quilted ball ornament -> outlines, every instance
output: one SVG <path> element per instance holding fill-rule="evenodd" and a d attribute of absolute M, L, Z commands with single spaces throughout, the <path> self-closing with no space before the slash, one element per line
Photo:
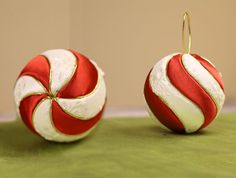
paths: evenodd
<path fill-rule="evenodd" d="M 209 60 L 195 54 L 172 54 L 162 59 L 153 67 L 148 76 L 145 83 L 144 94 L 148 105 L 152 112 L 160 122 L 171 130 L 182 133 L 190 133 L 195 132 L 205 127 L 212 122 L 214 118 L 218 115 L 223 105 L 225 99 L 223 82 L 220 74 Z"/>
<path fill-rule="evenodd" d="M 179 133 L 193 133 L 207 126 L 216 118 L 223 106 L 225 98 L 223 81 L 221 75 L 210 61 L 205 58 L 198 55 L 190 53 L 191 43 L 191 37 L 190 22 L 189 25 L 189 46 L 187 52 L 183 54 L 177 53 L 166 56 L 154 65 L 147 77 L 144 88 L 144 93 L 146 101 L 151 111 L 158 120 L 169 129 Z M 188 23 L 190 20 L 189 16 L 186 12 L 184 15 L 184 22 L 186 17 L 188 17 Z M 183 39 L 183 47 L 184 45 L 184 37 Z M 184 23 L 183 24 L 183 30 L 184 28 Z"/>
<path fill-rule="evenodd" d="M 88 135 L 96 126 L 102 115 L 104 108 L 106 97 L 106 89 L 102 71 L 95 63 L 76 51 L 60 49 L 56 49 L 47 51 L 29 61 L 20 74 L 15 84 L 14 95 L 18 113 L 27 127 L 33 132 L 50 141 L 65 142 L 71 142 L 82 138 Z"/>

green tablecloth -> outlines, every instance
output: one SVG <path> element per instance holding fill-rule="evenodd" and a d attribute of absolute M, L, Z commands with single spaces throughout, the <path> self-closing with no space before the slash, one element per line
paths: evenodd
<path fill-rule="evenodd" d="M 69 144 L 58 144 L 45 141 L 29 132 L 21 122 L 0 124 L 0 178 L 14 177 L 19 178 L 47 178 L 68 178 L 72 177 L 81 178 L 95 178 L 99 177 L 104 178 L 108 177 L 114 178 L 169 177 L 208 178 L 227 177 L 236 177 L 236 114 L 225 114 L 220 116 L 217 120 L 206 129 L 198 134 L 186 135 L 179 135 L 162 128 L 154 123 L 151 119 L 143 118 L 132 118 L 103 120 L 93 134 L 88 138 L 81 141 Z"/>

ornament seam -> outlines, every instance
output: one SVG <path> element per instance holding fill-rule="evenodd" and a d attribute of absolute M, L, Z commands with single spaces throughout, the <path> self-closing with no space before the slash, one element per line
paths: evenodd
<path fill-rule="evenodd" d="M 73 71 L 70 77 L 68 77 L 68 78 L 64 84 L 55 94 L 56 97 L 57 95 L 60 91 L 62 89 L 68 84 L 76 73 L 77 70 L 79 66 L 79 61 L 75 55 L 74 55 L 72 51 L 71 53 L 71 51 L 66 49 L 66 51 L 70 52 L 74 57 L 76 61 L 74 66 Z"/>
<path fill-rule="evenodd" d="M 151 84 L 150 83 L 150 88 L 151 90 L 154 94 L 156 96 L 165 104 L 176 117 L 178 120 L 183 126 L 184 132 L 186 132 L 186 130 L 185 126 L 180 119 L 176 112 L 170 107 L 169 106 L 168 104 L 163 97 L 157 94 L 153 91 L 153 88 Z M 173 57 L 173 56 L 178 55 L 180 54 L 176 53 L 173 53 L 175 54 L 170 55 L 170 58 L 167 63 L 165 69 L 165 73 L 167 81 L 175 88 L 171 82 L 167 74 L 167 68 L 168 64 Z M 150 74 L 151 76 L 151 74 L 153 70 L 153 68 L 150 73 Z M 150 82 L 150 77 L 149 78 L 149 84 Z M 183 96 L 185 97 L 184 94 Z"/>
<path fill-rule="evenodd" d="M 81 99 L 89 96 L 95 92 L 95 91 L 98 87 L 98 85 L 101 79 L 101 75 L 103 75 L 101 73 L 97 68 L 91 61 L 92 60 L 88 59 L 96 69 L 98 76 L 97 75 L 97 80 L 96 84 L 94 88 L 91 92 L 86 94 L 87 95 L 79 96 L 78 96 L 72 99 L 80 99 Z M 72 50 L 69 50 L 75 57 L 77 60 L 78 62 L 79 60 L 79 58 L 74 54 Z M 67 97 L 64 98 L 63 96 L 63 99 L 70 99 L 72 98 L 65 98 Z M 62 98 L 61 96 L 60 98 Z"/>
<path fill-rule="evenodd" d="M 186 131 L 185 127 L 182 122 L 179 118 L 179 117 L 174 111 L 172 108 L 171 109 L 165 100 L 163 100 L 165 99 L 155 93 L 153 90 L 152 85 L 151 87 L 150 83 L 149 79 L 150 79 L 150 75 L 148 80 L 149 81 L 148 83 L 150 86 L 151 92 L 156 96 L 154 97 L 158 97 L 163 104 L 170 110 L 170 113 L 171 111 L 173 115 L 178 119 L 179 123 L 181 123 L 183 127 L 185 134 L 186 132 Z M 169 129 L 168 126 L 167 128 Z"/>
<path fill-rule="evenodd" d="M 37 104 L 33 110 L 31 118 L 32 123 L 32 127 L 34 130 L 39 136 L 43 138 L 39 132 L 35 129 L 34 118 L 35 113 L 40 104 L 44 102 L 47 98 L 46 97 L 42 99 L 37 103 Z"/>
<path fill-rule="evenodd" d="M 214 75 L 203 65 L 200 63 L 202 62 L 198 62 L 203 66 L 201 67 L 205 68 L 206 71 L 210 74 L 217 84 L 218 86 L 219 84 L 219 86 L 223 93 L 224 93 L 224 88 L 222 88 L 222 87 L 216 79 Z M 207 62 L 208 62 L 208 61 L 207 60 Z"/>
<path fill-rule="evenodd" d="M 73 66 L 73 71 L 70 76 L 66 79 L 64 84 L 62 84 L 64 85 L 59 88 L 61 89 L 59 89 L 53 94 L 51 89 L 52 83 L 52 65 L 50 61 L 46 55 L 40 54 L 44 57 L 45 57 L 48 62 L 50 69 L 49 84 L 49 91 L 48 91 L 50 95 L 57 96 L 58 92 L 65 86 L 66 86 L 74 75 L 76 70 L 78 66 L 77 65 L 77 59 L 74 65 Z M 72 52 L 71 54 L 74 56 L 74 55 Z M 71 51 L 66 50 L 69 52 Z"/>
<path fill-rule="evenodd" d="M 216 114 L 215 112 L 214 116 L 215 117 L 220 109 L 216 103 L 216 102 L 213 98 L 211 93 L 207 91 L 207 90 L 198 80 L 193 77 L 191 73 L 189 73 L 187 69 L 186 68 L 186 67 L 183 63 L 183 59 L 181 59 L 181 63 L 183 67 L 183 68 L 188 75 L 198 84 L 201 89 L 202 87 L 202 89 L 209 98 L 210 98 L 211 102 L 213 102 L 215 106 L 216 110 Z M 197 60 L 193 57 L 197 63 L 198 62 L 208 73 L 209 74 L 212 76 L 208 71 L 209 70 L 206 70 L 204 66 Z M 217 85 L 219 85 L 217 81 L 216 80 Z M 220 85 L 219 88 L 221 88 Z M 214 77 L 213 78 L 215 81 Z"/>
<path fill-rule="evenodd" d="M 53 127 L 57 133 L 68 137 L 68 136 L 77 137 L 82 137 L 87 135 L 88 134 L 96 127 L 97 123 L 93 126 L 87 130 L 83 133 L 77 134 L 66 134 L 60 131 L 55 125 L 52 118 L 53 118 L 52 113 L 52 102 L 54 101 L 50 100 L 51 105 L 50 110 L 50 121 Z M 58 105 L 60 108 L 61 110 L 61 107 L 58 103 Z M 63 109 L 62 110 L 63 112 Z"/>

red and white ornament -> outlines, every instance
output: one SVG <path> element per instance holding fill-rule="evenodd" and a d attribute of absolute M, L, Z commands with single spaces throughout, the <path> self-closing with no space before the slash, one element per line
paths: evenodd
<path fill-rule="evenodd" d="M 158 120 L 164 125 L 170 129 L 180 133 L 193 133 L 205 127 L 213 121 L 219 113 L 223 105 L 225 98 L 223 82 L 221 75 L 216 69 L 214 65 L 207 59 L 195 54 L 172 54 L 165 57 L 155 64 L 147 77 L 144 89 L 145 98 L 149 107 Z"/>
<path fill-rule="evenodd" d="M 89 134 L 96 126 L 102 115 L 104 108 L 106 97 L 106 89 L 102 71 L 95 63 L 76 51 L 60 49 L 56 49 L 54 50 L 49 50 L 34 58 L 26 65 L 20 74 L 15 84 L 14 95 L 18 113 L 27 127 L 37 134 L 48 140 L 60 142 L 68 142 L 77 140 L 82 138 Z"/>
<path fill-rule="evenodd" d="M 144 94 L 148 105 L 152 112 L 159 121 L 168 128 L 179 133 L 193 133 L 209 125 L 217 116 L 221 110 L 225 100 L 224 87 L 221 74 L 216 69 L 214 65 L 208 60 L 196 54 L 190 53 L 192 41 L 190 23 L 190 17 L 187 11 L 183 14 L 182 37 L 182 42 L 185 53 L 183 54 L 178 53 L 169 55 L 157 62 L 148 75 L 145 83 Z M 185 47 L 185 38 L 184 31 L 186 18 L 188 23 L 188 31 L 189 37 L 187 50 Z"/>

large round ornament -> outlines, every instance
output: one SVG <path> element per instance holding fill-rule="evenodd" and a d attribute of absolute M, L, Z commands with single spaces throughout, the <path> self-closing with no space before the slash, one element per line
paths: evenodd
<path fill-rule="evenodd" d="M 145 83 L 144 92 L 146 101 L 151 111 L 160 122 L 168 128 L 179 133 L 193 133 L 207 126 L 217 117 L 223 105 L 225 97 L 224 91 L 224 87 L 221 75 L 216 69 L 214 65 L 207 59 L 196 54 L 177 54 L 172 54 L 165 57 L 156 63 L 149 73 Z"/>
<path fill-rule="evenodd" d="M 102 115 L 104 108 L 106 97 L 106 89 L 102 71 L 95 63 L 76 51 L 60 49 L 56 49 L 47 51 L 29 61 L 20 74 L 15 84 L 14 95 L 18 113 L 28 128 L 33 132 L 50 141 L 67 142 L 78 140 L 88 135 L 96 126 Z"/>

